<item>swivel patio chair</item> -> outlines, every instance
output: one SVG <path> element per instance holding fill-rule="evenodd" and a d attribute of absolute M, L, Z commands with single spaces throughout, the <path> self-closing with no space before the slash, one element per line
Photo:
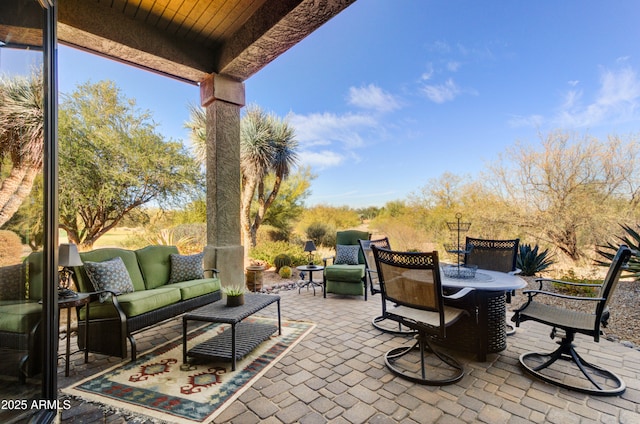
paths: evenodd
<path fill-rule="evenodd" d="M 375 240 L 359 240 L 361 248 L 364 254 L 366 269 L 366 279 L 372 296 L 381 293 L 381 290 L 379 282 L 378 273 L 372 251 L 371 246 L 375 246 L 379 248 L 391 249 L 389 241 L 387 237 Z M 386 301 L 381 295 L 382 301 L 382 314 L 373 318 L 372 325 L 377 329 L 381 331 L 393 334 L 414 334 L 415 330 L 402 329 L 402 325 L 393 323 L 395 328 L 390 328 L 380 323 L 388 320 L 386 313 Z"/>
<path fill-rule="evenodd" d="M 521 355 L 519 361 L 527 372 L 544 381 L 564 388 L 594 395 L 616 395 L 622 393 L 626 387 L 624 381 L 612 372 L 588 362 L 577 353 L 573 342 L 577 332 L 591 337 L 598 343 L 601 333 L 601 326 L 606 327 L 610 313 L 608 305 L 618 283 L 622 270 L 626 268 L 633 251 L 623 244 L 617 251 L 602 285 L 573 283 L 558 280 L 542 279 L 535 280 L 540 283 L 539 289 L 525 291 L 528 297 L 526 304 L 516 310 L 512 319 L 518 327 L 522 321 L 533 320 L 552 327 L 551 338 L 562 337 L 558 348 L 550 353 L 541 353 L 529 352 Z M 572 296 L 542 290 L 543 282 L 572 287 L 599 287 L 598 297 Z M 552 296 L 575 302 L 589 302 L 593 306 L 591 312 L 584 312 L 572 309 L 550 305 L 543 303 L 545 296 Z M 556 363 L 560 359 L 565 362 Z"/>
<path fill-rule="evenodd" d="M 517 273 L 516 265 L 519 246 L 519 239 L 496 240 L 482 239 L 466 237 L 466 244 L 465 265 L 475 265 L 482 269 L 510 273 Z M 507 335 L 511 335 L 515 333 L 515 329 L 511 324 L 507 324 Z M 509 291 L 506 295 L 506 302 L 510 304 L 512 293 Z"/>
<path fill-rule="evenodd" d="M 414 345 L 396 348 L 387 352 L 384 356 L 386 366 L 396 375 L 418 384 L 433 385 L 443 385 L 455 383 L 464 376 L 463 366 L 453 357 L 435 348 L 431 340 L 435 336 L 446 341 L 447 329 L 462 317 L 468 314 L 466 310 L 444 305 L 445 297 L 442 292 L 439 263 L 437 252 L 399 252 L 373 246 L 372 249 L 377 267 L 382 297 L 397 305 L 386 310 L 386 317 L 417 332 Z M 464 297 L 472 295 L 474 289 L 466 288 L 451 296 L 446 296 L 448 301 L 462 300 Z"/>
<path fill-rule="evenodd" d="M 324 297 L 326 298 L 327 293 L 358 296 L 364 295 L 364 300 L 367 301 L 365 262 L 364 256 L 359 243 L 360 239 L 370 240 L 370 233 L 356 230 L 337 231 L 336 242 L 336 255 L 328 258 L 323 258 L 324 272 L 323 271 Z"/>

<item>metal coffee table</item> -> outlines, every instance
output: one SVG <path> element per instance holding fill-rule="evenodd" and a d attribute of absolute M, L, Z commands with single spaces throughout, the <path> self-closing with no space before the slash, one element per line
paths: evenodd
<path fill-rule="evenodd" d="M 183 363 L 188 364 L 187 357 L 202 358 L 216 360 L 231 361 L 233 372 L 236 367 L 236 361 L 247 354 L 277 331 L 281 334 L 280 296 L 273 295 L 246 293 L 244 306 L 228 307 L 223 300 L 203 306 L 183 315 Z M 187 351 L 187 321 L 196 321 L 231 324 L 231 327 L 226 329 L 221 333 L 195 346 Z M 273 303 L 277 303 L 278 319 L 278 326 L 269 324 L 240 322 L 244 319 Z"/>

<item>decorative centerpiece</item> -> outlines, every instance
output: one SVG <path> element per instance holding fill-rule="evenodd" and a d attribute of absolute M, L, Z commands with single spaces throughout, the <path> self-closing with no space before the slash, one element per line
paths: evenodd
<path fill-rule="evenodd" d="M 244 304 L 244 298 L 245 288 L 237 285 L 227 286 L 222 288 L 222 292 L 226 297 L 226 306 L 231 307 L 240 306 Z"/>
<path fill-rule="evenodd" d="M 461 222 L 462 215 L 458 212 L 456 215 L 456 222 L 447 222 L 447 225 L 450 231 L 457 236 L 457 243 L 445 243 L 445 250 L 449 253 L 456 255 L 457 259 L 457 264 L 443 267 L 442 270 L 446 277 L 462 279 L 471 279 L 475 277 L 477 266 L 473 265 L 467 266 L 461 263 L 461 259 L 473 249 L 473 245 L 467 246 L 461 246 L 461 233 L 466 232 L 470 229 L 471 222 Z"/>

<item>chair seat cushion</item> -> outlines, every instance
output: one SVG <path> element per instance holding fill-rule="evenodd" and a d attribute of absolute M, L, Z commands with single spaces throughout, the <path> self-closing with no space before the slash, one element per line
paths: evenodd
<path fill-rule="evenodd" d="M 325 279 L 328 281 L 337 281 L 355 283 L 361 283 L 362 279 L 365 275 L 365 264 L 359 265 L 330 265 L 325 268 Z"/>
<path fill-rule="evenodd" d="M 22 301 L 20 302 L 3 302 L 0 306 L 0 331 L 5 332 L 27 334 L 40 319 L 42 311 L 42 305 L 35 301 Z"/>
<path fill-rule="evenodd" d="M 429 311 L 403 306 L 399 306 L 388 309 L 388 314 L 399 316 L 406 319 L 427 325 L 431 327 L 440 327 L 440 313 L 433 311 Z M 453 323 L 466 313 L 464 310 L 447 306 L 444 306 L 444 317 L 445 325 L 449 325 Z"/>

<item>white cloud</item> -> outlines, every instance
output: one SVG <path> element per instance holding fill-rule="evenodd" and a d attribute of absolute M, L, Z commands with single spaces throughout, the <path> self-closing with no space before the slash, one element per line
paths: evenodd
<path fill-rule="evenodd" d="M 300 163 L 306 166 L 310 166 L 316 169 L 323 169 L 341 165 L 347 157 L 335 151 L 329 150 L 323 150 L 318 152 L 304 151 L 299 152 L 299 159 Z"/>
<path fill-rule="evenodd" d="M 536 128 L 541 126 L 545 120 L 543 115 L 535 115 L 523 116 L 514 116 L 510 118 L 508 122 L 509 126 L 516 128 L 523 127 L 532 127 Z"/>
<path fill-rule="evenodd" d="M 348 103 L 355 106 L 365 109 L 373 110 L 381 112 L 388 112 L 399 108 L 400 104 L 393 95 L 383 90 L 379 87 L 373 84 L 369 84 L 368 86 L 358 88 L 354 87 L 349 87 Z"/>
<path fill-rule="evenodd" d="M 461 63 L 457 61 L 449 61 L 446 66 L 449 71 L 453 72 L 457 72 L 461 66 Z"/>
<path fill-rule="evenodd" d="M 307 148 L 311 146 L 325 145 L 329 145 L 336 142 L 347 148 L 356 148 L 364 145 L 361 137 L 360 132 L 377 126 L 377 120 L 370 116 L 361 114 L 349 114 L 340 116 L 332 113 L 315 113 L 317 114 L 303 115 L 293 114 L 289 115 L 288 119 L 290 123 L 295 129 L 298 140 L 303 147 Z"/>
<path fill-rule="evenodd" d="M 617 122 L 624 122 L 640 119 L 640 80 L 634 70 L 628 66 L 616 71 L 604 70 L 601 75 L 599 91 L 593 102 L 585 105 L 581 103 L 582 93 L 573 90 L 568 92 L 562 105 L 554 121 L 563 126 L 582 127 L 588 127 L 601 124 L 606 121 Z"/>
<path fill-rule="evenodd" d="M 422 90 L 428 98 L 432 101 L 436 103 L 443 103 L 455 99 L 461 92 L 460 88 L 456 85 L 454 81 L 450 77 L 444 84 L 434 85 L 425 85 Z"/>

